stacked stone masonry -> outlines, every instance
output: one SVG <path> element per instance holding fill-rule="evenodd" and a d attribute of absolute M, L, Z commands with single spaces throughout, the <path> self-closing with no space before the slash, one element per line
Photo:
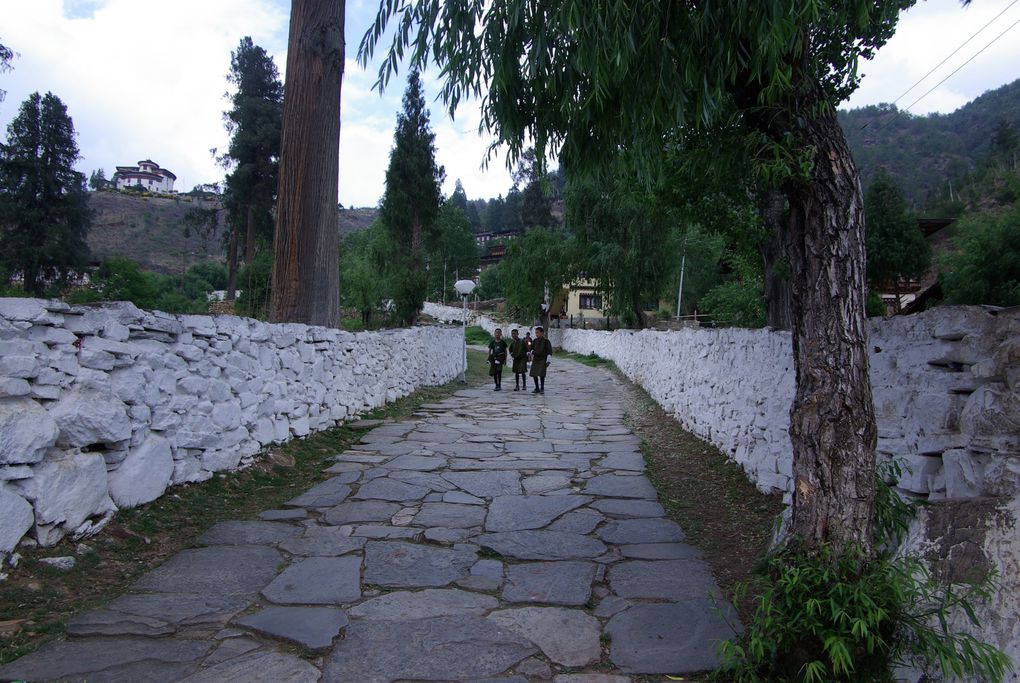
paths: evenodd
<path fill-rule="evenodd" d="M 879 436 L 877 447 L 880 457 L 895 459 L 907 466 L 903 477 L 895 484 L 904 495 L 934 503 L 921 509 L 904 550 L 929 558 L 940 576 L 961 579 L 990 568 L 997 573 L 999 586 L 989 603 L 977 606 L 983 637 L 1007 653 L 1020 673 L 1020 452 L 1020 308 L 993 310 L 980 307 L 940 307 L 919 315 L 869 320 L 869 361 Z M 729 455 L 762 491 L 790 493 L 792 460 L 788 430 L 795 383 L 790 333 L 770 330 L 688 328 L 677 331 L 633 331 L 549 330 L 554 345 L 567 351 L 609 359 L 685 427 Z M 425 311 L 438 319 L 461 322 L 461 308 L 433 306 Z M 491 331 L 497 326 L 512 328 L 487 316 L 472 314 L 469 323 Z M 966 630 L 970 624 L 962 612 L 954 616 L 954 626 Z"/>
<path fill-rule="evenodd" d="M 118 508 L 134 507 L 160 497 L 170 485 L 207 480 L 215 473 L 247 467 L 265 446 L 333 426 L 414 391 L 417 387 L 443 384 L 462 371 L 461 336 L 456 329 L 418 328 L 358 334 L 296 324 L 270 324 L 234 316 L 174 315 L 144 311 L 124 302 L 81 307 L 48 300 L 0 298 L 0 559 L 23 539 L 50 546 L 66 535 L 82 538 L 99 529 Z"/>

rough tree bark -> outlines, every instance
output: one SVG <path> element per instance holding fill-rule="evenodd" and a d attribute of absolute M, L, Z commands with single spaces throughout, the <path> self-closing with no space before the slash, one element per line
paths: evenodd
<path fill-rule="evenodd" d="M 785 189 L 790 207 L 786 249 L 792 268 L 793 345 L 796 373 L 796 391 L 791 413 L 794 488 L 792 534 L 811 547 L 829 542 L 838 554 L 856 546 L 868 554 L 872 548 L 876 430 L 865 325 L 865 256 L 863 199 L 858 176 L 847 143 L 831 106 L 806 119 L 797 133 L 803 145 L 814 150 L 813 174 L 809 183 L 792 183 Z"/>
<path fill-rule="evenodd" d="M 786 228 L 786 198 L 780 190 L 770 189 L 763 192 L 759 198 L 759 212 L 767 232 L 767 237 L 760 247 L 763 263 L 764 288 L 766 311 L 766 322 L 769 327 L 779 330 L 792 330 L 791 282 L 784 272 L 777 272 L 777 267 L 785 271 L 788 260 L 784 252 L 786 240 L 784 235 Z"/>
<path fill-rule="evenodd" d="M 344 0 L 292 0 L 286 75 L 274 245 L 275 257 L 273 268 L 270 319 L 275 322 L 295 322 L 332 327 L 339 326 L 339 294 L 338 239 L 336 217 L 338 182 L 340 115 L 340 96 L 345 54 L 344 25 Z"/>
<path fill-rule="evenodd" d="M 227 259 L 228 263 L 228 277 L 227 290 L 225 298 L 228 301 L 234 301 L 236 297 L 238 265 L 238 236 L 239 228 L 235 221 L 231 220 Z"/>
<path fill-rule="evenodd" d="M 254 204 L 249 204 L 247 208 L 246 223 L 245 255 L 244 260 L 245 264 L 249 266 L 252 264 L 254 257 L 256 222 L 256 210 Z"/>

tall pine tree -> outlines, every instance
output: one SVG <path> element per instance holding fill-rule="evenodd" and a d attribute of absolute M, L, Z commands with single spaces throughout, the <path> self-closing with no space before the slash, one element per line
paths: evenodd
<path fill-rule="evenodd" d="M 86 238 L 91 219 L 83 174 L 73 169 L 79 153 L 72 121 L 62 101 L 50 92 L 43 96 L 36 92 L 23 102 L 16 117 L 8 126 L 7 144 L 0 145 L 0 263 L 8 275 L 20 271 L 26 292 L 39 296 L 44 295 L 47 282 L 65 278 L 70 270 L 84 266 L 88 256 Z"/>
<path fill-rule="evenodd" d="M 931 264 L 931 248 L 913 217 L 908 211 L 903 192 L 890 175 L 883 169 L 879 169 L 868 189 L 865 200 L 867 264 L 867 275 L 872 289 L 892 290 L 896 298 L 895 307 L 898 312 L 900 306 L 900 280 L 921 277 Z"/>
<path fill-rule="evenodd" d="M 399 250 L 393 259 L 396 314 L 402 322 L 410 325 L 416 322 L 427 293 L 427 279 L 425 269 L 425 252 L 436 238 L 436 221 L 442 200 L 441 187 L 445 173 L 435 162 L 435 136 L 430 126 L 429 113 L 426 109 L 419 72 L 412 71 L 404 94 L 402 111 L 398 115 L 393 147 L 386 175 L 386 187 L 380 208 L 380 218 Z"/>
<path fill-rule="evenodd" d="M 225 125 L 232 138 L 227 152 L 219 161 L 232 170 L 226 177 L 225 204 L 227 208 L 230 231 L 228 251 L 228 298 L 232 299 L 235 291 L 241 238 L 241 225 L 245 227 L 243 241 L 245 263 L 250 265 L 254 258 L 255 244 L 258 236 L 272 239 L 272 212 L 277 188 L 283 101 L 283 86 L 272 58 L 262 47 L 255 45 L 250 37 L 243 37 L 233 54 L 227 80 L 238 89 L 231 97 L 232 109 L 224 114 Z"/>

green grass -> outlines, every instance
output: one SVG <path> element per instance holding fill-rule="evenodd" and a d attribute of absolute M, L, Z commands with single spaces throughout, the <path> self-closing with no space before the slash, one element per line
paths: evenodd
<path fill-rule="evenodd" d="M 487 346 L 491 342 L 493 338 L 490 334 L 480 327 L 474 326 L 470 326 L 466 328 L 465 334 L 467 343 L 470 344 Z"/>
<path fill-rule="evenodd" d="M 267 449 L 250 469 L 238 472 L 217 474 L 205 483 L 173 487 L 162 497 L 145 506 L 119 512 L 103 532 L 85 542 L 93 551 L 76 555 L 76 544 L 66 540 L 54 547 L 23 551 L 21 563 L 0 586 L 0 664 L 6 663 L 37 649 L 42 643 L 63 633 L 67 622 L 74 614 L 96 607 L 124 592 L 135 579 L 182 549 L 193 546 L 198 536 L 219 521 L 257 519 L 259 512 L 281 506 L 285 502 L 332 475 L 322 473 L 335 456 L 356 443 L 364 431 L 341 426 Z M 410 418 L 425 403 L 441 401 L 465 386 L 456 380 L 437 387 L 424 387 L 412 394 L 361 417 L 398 420 Z M 468 351 L 467 385 L 474 386 L 488 381 L 484 352 Z M 75 568 L 64 572 L 38 562 L 42 557 L 76 556 Z"/>
<path fill-rule="evenodd" d="M 615 364 L 609 360 L 592 353 L 586 356 L 572 352 L 567 352 L 561 351 L 556 353 L 556 356 L 569 359 L 591 367 L 601 367 L 611 369 L 615 369 Z"/>

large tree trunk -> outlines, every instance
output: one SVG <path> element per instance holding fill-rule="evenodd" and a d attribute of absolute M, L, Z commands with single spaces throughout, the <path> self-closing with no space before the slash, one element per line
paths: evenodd
<path fill-rule="evenodd" d="M 788 258 L 785 253 L 786 209 L 786 198 L 780 190 L 770 189 L 763 192 L 759 198 L 759 212 L 768 235 L 760 247 L 763 263 L 764 289 L 766 311 L 766 322 L 769 327 L 779 330 L 792 330 L 792 289 L 788 272 Z"/>
<path fill-rule="evenodd" d="M 256 223 L 256 210 L 254 204 L 249 204 L 247 208 L 246 224 L 245 254 L 244 261 L 246 265 L 250 266 L 254 258 Z"/>
<path fill-rule="evenodd" d="M 230 233 L 227 258 L 228 264 L 228 279 L 226 297 L 226 301 L 234 301 L 236 297 L 238 266 L 238 238 L 239 228 L 235 220 L 230 220 Z"/>
<path fill-rule="evenodd" d="M 339 326 L 339 283 L 337 218 L 340 111 L 340 96 L 345 54 L 344 25 L 344 0 L 293 0 L 289 35 L 280 159 L 270 320 L 277 322 L 296 322 L 333 327 Z"/>
<path fill-rule="evenodd" d="M 865 261 L 863 203 L 858 174 L 834 111 L 826 106 L 823 112 L 808 120 L 797 132 L 801 144 L 815 150 L 811 182 L 791 184 L 786 189 L 791 208 L 786 248 L 792 267 L 793 345 L 796 373 L 796 392 L 791 414 L 790 432 L 793 449 L 793 534 L 811 547 L 830 542 L 838 554 L 855 545 L 869 554 L 872 547 L 876 431 L 865 326 Z"/>
<path fill-rule="evenodd" d="M 648 319 L 643 307 L 643 303 L 639 297 L 635 297 L 632 301 L 631 306 L 632 312 L 635 317 L 635 329 L 645 329 L 648 325 Z"/>

